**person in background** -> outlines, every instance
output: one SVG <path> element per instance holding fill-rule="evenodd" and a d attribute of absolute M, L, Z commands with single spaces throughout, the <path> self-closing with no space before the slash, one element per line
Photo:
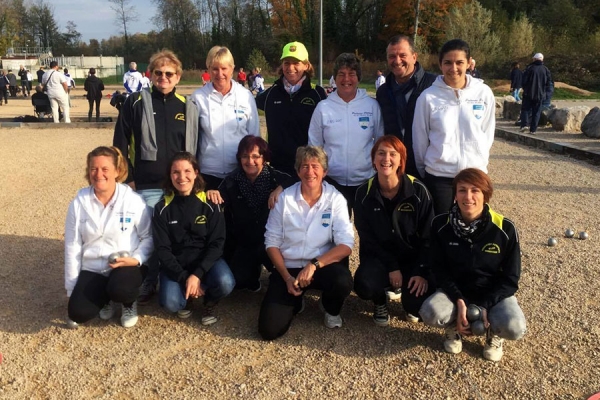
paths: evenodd
<path fill-rule="evenodd" d="M 377 91 L 381 85 L 383 85 L 386 81 L 386 79 L 384 75 L 383 74 L 382 70 L 378 69 L 377 72 L 377 77 L 375 82 L 375 86 L 376 90 Z"/>
<path fill-rule="evenodd" d="M 86 92 L 86 97 L 88 101 L 89 106 L 88 115 L 88 122 L 92 122 L 92 114 L 95 103 L 96 117 L 96 122 L 100 122 L 100 103 L 102 99 L 102 92 L 105 88 L 102 80 L 96 77 L 96 72 L 95 68 L 89 68 L 89 74 L 84 83 L 84 89 L 87 93 Z"/>
<path fill-rule="evenodd" d="M 362 71 L 360 61 L 354 53 L 341 53 L 334 62 L 334 73 L 337 89 L 324 100 L 318 104 L 312 116 L 308 133 L 310 145 L 323 147 L 329 158 L 329 166 L 326 180 L 345 196 L 350 214 L 355 200 L 356 189 L 373 175 L 372 163 L 370 159 L 370 151 L 375 141 L 384 134 L 384 127 L 379 105 L 376 100 L 369 96 L 365 89 L 359 89 L 358 85 L 362 77 Z"/>
<path fill-rule="evenodd" d="M 50 100 L 53 116 L 54 123 L 59 123 L 60 114 L 59 111 L 59 107 L 63 109 L 64 121 L 66 123 L 70 123 L 70 110 L 67 92 L 68 90 L 67 79 L 62 73 L 58 71 L 58 65 L 57 61 L 51 61 L 49 70 L 45 72 L 44 76 L 42 80 L 42 85 L 46 88 L 46 92 Z"/>
<path fill-rule="evenodd" d="M 237 75 L 237 81 L 240 85 L 245 87 L 246 85 L 246 80 L 247 78 L 243 68 L 241 66 Z"/>
<path fill-rule="evenodd" d="M 209 74 L 207 69 L 205 69 L 201 76 L 202 81 L 202 85 L 204 86 L 208 83 L 210 82 L 210 74 Z"/>
<path fill-rule="evenodd" d="M 63 72 L 65 77 L 67 80 L 67 93 L 68 97 L 69 107 L 73 107 L 72 106 L 70 98 L 70 94 L 71 90 L 75 88 L 75 82 L 74 80 L 69 73 L 67 68 L 64 68 Z"/>
<path fill-rule="evenodd" d="M 533 57 L 533 62 L 528 65 L 523 75 L 523 101 L 521 111 L 521 126 L 520 131 L 525 132 L 529 131 L 530 134 L 535 135 L 538 127 L 542 109 L 542 105 L 546 99 L 548 93 L 553 91 L 553 83 L 550 71 L 543 63 L 544 57 L 542 53 L 536 53 Z"/>
<path fill-rule="evenodd" d="M 9 70 L 8 68 L 8 72 L 6 76 L 9 81 L 9 89 L 10 97 L 16 97 L 17 95 L 17 79 L 15 75 L 10 68 Z"/>
<path fill-rule="evenodd" d="M 142 88 L 142 75 L 137 69 L 137 62 L 130 62 L 129 66 L 129 70 L 124 74 L 123 79 L 123 85 L 127 93 L 129 94 L 140 91 Z"/>
<path fill-rule="evenodd" d="M 347 260 L 354 245 L 354 234 L 347 210 L 346 200 L 334 187 L 323 181 L 328 169 L 327 156 L 323 149 L 311 145 L 298 148 L 296 158 L 296 169 L 301 181 L 283 191 L 269 215 L 265 236 L 265 248 L 276 270 L 270 276 L 270 282 L 261 306 L 258 323 L 258 330 L 263 340 L 273 340 L 283 335 L 288 331 L 294 316 L 303 311 L 304 301 L 303 297 L 306 290 L 315 289 L 322 291 L 320 304 L 325 314 L 324 324 L 328 329 L 339 328 L 344 324 L 340 313 L 344 302 L 351 292 L 353 283 Z"/>
<path fill-rule="evenodd" d="M 9 80 L 6 75 L 5 76 L 4 70 L 0 70 L 0 105 L 5 104 L 7 104 L 8 94 Z"/>
<path fill-rule="evenodd" d="M 205 62 L 211 74 L 211 81 L 201 88 L 196 90 L 192 95 L 198 105 L 199 115 L 199 133 L 201 140 L 199 146 L 198 159 L 207 190 L 217 189 L 225 177 L 237 167 L 236 153 L 240 140 L 247 135 L 260 136 L 259 121 L 255 100 L 252 93 L 233 80 L 234 62 L 233 56 L 227 47 L 215 46 L 210 49 Z"/>
<path fill-rule="evenodd" d="M 309 54 L 305 46 L 299 42 L 290 42 L 283 47 L 279 72 L 280 78 L 276 80 L 272 86 L 256 96 L 257 107 L 265 113 L 269 146 L 272 155 L 271 164 L 274 168 L 290 175 L 293 179 L 297 180 L 298 176 L 294 165 L 297 148 L 308 144 L 308 130 L 311 118 L 318 103 L 327 98 L 325 91 L 321 86 L 314 85 L 311 80 L 314 74 L 314 69 L 309 60 Z"/>
<path fill-rule="evenodd" d="M 446 352 L 456 354 L 462 352 L 462 337 L 473 334 L 467 316 L 467 306 L 474 305 L 479 306 L 486 337 L 483 352 L 484 359 L 497 362 L 503 357 L 503 339 L 518 340 L 526 333 L 526 319 L 515 297 L 521 272 L 521 254 L 518 234 L 513 222 L 492 210 L 489 205 L 493 192 L 492 181 L 483 171 L 473 168 L 459 171 L 453 181 L 454 203 L 449 212 L 436 216 L 433 220 L 431 230 L 431 251 L 434 276 L 439 289 L 423 303 L 419 313 L 425 324 L 445 329 L 444 348 Z"/>
<path fill-rule="evenodd" d="M 262 68 L 258 67 L 254 67 L 253 81 L 253 85 L 251 89 L 252 92 L 256 91 L 258 95 L 259 94 L 261 93 L 265 90 L 264 83 L 264 79 L 260 73 Z"/>
<path fill-rule="evenodd" d="M 37 76 L 37 80 L 40 85 L 42 83 L 42 79 L 45 72 L 43 66 L 40 66 L 39 70 L 37 71 L 36 72 Z"/>
<path fill-rule="evenodd" d="M 30 89 L 28 83 L 27 75 L 27 71 L 22 64 L 21 66 L 20 64 L 20 68 L 18 72 L 18 75 L 21 81 L 21 89 L 23 93 L 23 96 L 26 97 L 31 94 L 30 93 Z"/>
<path fill-rule="evenodd" d="M 329 86 L 327 92 L 329 94 L 333 92 L 337 89 L 335 78 L 335 77 L 336 76 L 332 75 L 329 80 Z"/>
<path fill-rule="evenodd" d="M 479 71 L 476 67 L 476 63 L 475 59 L 472 58 L 470 64 L 470 65 L 467 71 L 468 74 L 475 78 L 481 79 L 481 75 Z"/>
<path fill-rule="evenodd" d="M 197 161 L 195 156 L 188 152 L 179 152 L 173 158 L 168 168 L 168 176 L 164 183 L 165 197 L 155 205 L 153 220 L 153 235 L 157 256 L 160 262 L 160 282 L 159 303 L 169 311 L 175 313 L 181 318 L 190 318 L 194 300 L 202 297 L 204 305 L 201 321 L 202 325 L 211 325 L 217 322 L 214 309 L 218 302 L 232 291 L 235 285 L 235 280 L 227 264 L 222 257 L 225 240 L 225 220 L 219 207 L 207 199 Z"/>
<path fill-rule="evenodd" d="M 28 93 L 30 93 L 32 89 L 33 76 L 30 70 L 26 70 L 27 75 Z"/>
<path fill-rule="evenodd" d="M 151 219 L 151 211 L 140 196 L 127 185 L 121 183 L 127 176 L 127 162 L 117 148 L 101 146 L 95 149 L 87 155 L 86 178 L 90 186 L 79 190 L 74 200 L 70 203 L 65 224 L 65 287 L 69 298 L 67 326 L 73 329 L 99 315 L 102 320 L 110 320 L 114 314 L 114 303 L 122 303 L 121 325 L 126 328 L 134 327 L 138 320 L 136 299 L 142 279 L 142 275 L 139 268 L 149 257 L 153 250 Z"/>
<path fill-rule="evenodd" d="M 522 87 L 522 83 L 523 73 L 520 69 L 520 65 L 517 61 L 512 63 L 512 68 L 510 76 L 511 82 L 511 86 L 510 90 L 513 96 L 517 102 L 520 102 L 521 100 L 519 93 Z"/>
<path fill-rule="evenodd" d="M 52 113 L 50 100 L 48 96 L 43 90 L 42 84 L 36 86 L 35 93 L 31 95 L 31 101 L 36 111 L 40 117 L 45 118 L 49 114 L 51 115 Z M 60 109 L 59 111 L 59 118 L 60 116 Z"/>
<path fill-rule="evenodd" d="M 495 131 L 495 98 L 491 89 L 480 80 L 466 73 L 470 60 L 470 49 L 467 43 L 459 39 L 454 39 L 445 43 L 440 50 L 439 59 L 440 68 L 443 74 L 437 78 L 433 85 L 424 91 L 417 100 L 413 125 L 413 141 L 416 166 L 433 198 L 434 204 L 434 211 L 436 215 L 447 211 L 453 204 L 452 183 L 454 178 L 462 169 L 473 167 L 486 171 Z"/>

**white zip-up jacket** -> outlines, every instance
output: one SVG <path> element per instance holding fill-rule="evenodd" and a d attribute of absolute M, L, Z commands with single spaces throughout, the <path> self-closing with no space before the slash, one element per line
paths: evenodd
<path fill-rule="evenodd" d="M 232 80 L 232 89 L 225 95 L 220 94 L 210 82 L 201 88 L 196 90 L 192 95 L 199 108 L 199 127 L 200 133 L 199 148 L 197 154 L 201 172 L 210 175 L 215 176 L 222 179 L 237 167 L 236 154 L 240 140 L 247 135 L 260 136 L 260 131 L 258 114 L 255 100 L 251 92 L 236 82 Z"/>
<path fill-rule="evenodd" d="M 312 116 L 309 128 L 309 144 L 323 147 L 328 156 L 329 164 L 327 175 L 341 185 L 346 186 L 359 186 L 374 175 L 370 154 L 374 142 L 385 133 L 380 107 L 377 101 L 369 96 L 365 89 L 358 89 L 355 98 L 348 103 L 341 99 L 336 91 L 329 95 L 327 99 L 318 103 Z"/>
<path fill-rule="evenodd" d="M 265 238 L 265 248 L 275 247 L 279 249 L 284 259 L 286 268 L 302 268 L 312 259 L 325 253 L 337 245 L 343 244 L 352 249 L 354 244 L 354 230 L 349 218 L 346 200 L 340 192 L 327 182 L 322 182 L 323 188 L 322 195 L 315 205 L 311 208 L 301 195 L 301 181 L 284 190 L 281 194 L 274 207 L 270 212 L 266 227 Z"/>
<path fill-rule="evenodd" d="M 465 168 L 477 168 L 486 172 L 495 131 L 495 100 L 492 90 L 479 79 L 467 75 L 467 86 L 462 89 L 453 89 L 444 83 L 441 74 L 429 88 L 422 92 L 417 100 L 413 124 L 413 149 L 417 168 L 421 176 L 425 176 L 425 171 L 434 176 L 452 178 Z"/>
<path fill-rule="evenodd" d="M 142 264 L 149 258 L 153 251 L 152 226 L 151 228 L 152 211 L 146 204 L 143 199 L 128 186 L 124 184 L 117 184 L 115 194 L 105 208 L 96 197 L 92 186 L 81 189 L 69 206 L 65 226 L 65 287 L 69 297 L 76 284 L 80 271 L 85 270 L 108 276 L 111 269 L 108 264 L 108 258 L 111 253 L 126 250 Z"/>

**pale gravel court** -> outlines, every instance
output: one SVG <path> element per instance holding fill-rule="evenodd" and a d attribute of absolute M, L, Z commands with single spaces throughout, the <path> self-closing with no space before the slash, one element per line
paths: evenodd
<path fill-rule="evenodd" d="M 97 319 L 75 331 L 64 329 L 67 300 L 63 286 L 63 226 L 68 204 L 84 181 L 83 174 L 85 155 L 95 146 L 111 143 L 112 129 L 33 130 L 0 128 L 0 342 L 4 360 L 0 367 L 0 398 L 5 399 L 146 399 L 227 399 L 231 398 L 264 399 L 583 399 L 600 390 L 600 326 L 599 233 L 600 210 L 598 206 L 600 169 L 587 163 L 497 140 L 493 146 L 490 170 L 496 191 L 492 200 L 492 208 L 514 220 L 520 233 L 523 256 L 521 287 L 517 295 L 528 320 L 528 332 L 522 341 L 505 343 L 505 358 L 497 364 L 482 360 L 480 339 L 468 339 L 460 356 L 443 353 L 441 331 L 403 322 L 400 303 L 391 305 L 393 317 L 389 328 L 375 327 L 371 319 L 371 305 L 351 295 L 343 310 L 344 328 L 332 331 L 324 327 L 314 294 L 308 298 L 306 311 L 295 319 L 288 334 L 275 342 L 261 342 L 257 332 L 257 318 L 261 295 L 241 291 L 222 302 L 217 311 L 220 321 L 210 328 L 202 327 L 196 314 L 190 320 L 180 320 L 163 312 L 156 303 L 140 309 L 140 321 L 134 329 L 123 329 L 116 318 L 108 323 Z M 561 234 L 568 227 L 589 232 L 590 240 L 563 239 Z M 558 247 L 549 248 L 545 245 L 549 236 L 559 237 Z"/>

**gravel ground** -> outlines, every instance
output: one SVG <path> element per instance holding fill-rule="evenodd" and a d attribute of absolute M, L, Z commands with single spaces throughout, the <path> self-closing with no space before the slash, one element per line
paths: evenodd
<path fill-rule="evenodd" d="M 523 258 L 521 286 L 517 296 L 528 320 L 528 334 L 519 342 L 506 342 L 504 359 L 495 364 L 481 358 L 482 339 L 467 339 L 462 353 L 454 356 L 443 352 L 441 330 L 405 322 L 400 303 L 391 304 L 392 319 L 389 328 L 376 327 L 371 320 L 371 306 L 351 294 L 342 312 L 344 327 L 334 331 L 324 328 L 315 293 L 309 294 L 306 311 L 295 319 L 288 334 L 275 342 L 261 342 L 257 332 L 257 315 L 263 293 L 236 292 L 218 306 L 219 323 L 209 328 L 201 326 L 197 312 L 188 320 L 180 320 L 161 310 L 156 302 L 140 309 L 139 325 L 126 331 L 116 319 L 107 322 L 96 319 L 75 331 L 64 329 L 67 300 L 63 286 L 63 226 L 68 204 L 80 187 L 84 186 L 84 156 L 95 146 L 111 143 L 112 129 L 0 129 L 0 286 L 0 351 L 4 359 L 0 367 L 0 399 L 110 399 L 207 398 L 308 399 L 312 398 L 355 399 L 583 399 L 600 390 L 600 328 L 597 322 L 600 315 L 599 211 L 594 208 L 599 192 L 600 169 L 587 163 L 498 140 L 493 145 L 490 170 L 496 191 L 492 200 L 492 208 L 514 220 L 520 233 Z M 589 232 L 589 240 L 564 239 L 562 235 L 566 227 Z M 557 247 L 545 246 L 550 235 L 559 238 Z"/>

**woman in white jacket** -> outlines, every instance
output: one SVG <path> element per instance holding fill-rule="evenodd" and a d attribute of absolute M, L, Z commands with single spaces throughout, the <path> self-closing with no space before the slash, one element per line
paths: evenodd
<path fill-rule="evenodd" d="M 115 314 L 111 302 L 122 304 L 121 324 L 126 328 L 134 326 L 137 322 L 137 309 L 135 301 L 138 295 L 138 289 L 142 282 L 142 275 L 139 268 L 149 257 L 153 250 L 151 219 L 151 211 L 146 205 L 143 199 L 128 186 L 122 183 L 127 177 L 127 162 L 116 147 L 98 147 L 87 155 L 86 178 L 91 185 L 80 190 L 74 200 L 70 203 L 65 224 L 65 287 L 69 298 L 67 327 L 76 328 L 79 323 L 87 322 L 99 314 L 101 319 L 108 320 Z"/>
<path fill-rule="evenodd" d="M 445 43 L 440 50 L 439 60 L 442 73 L 433 84 L 420 95 L 417 101 L 413 125 L 413 149 L 417 168 L 431 194 L 434 201 L 434 209 L 436 214 L 447 212 L 453 203 L 452 184 L 453 178 L 462 170 L 468 168 L 476 168 L 486 172 L 495 130 L 495 100 L 492 90 L 480 79 L 474 78 L 466 73 L 471 61 L 469 45 L 461 39 L 454 39 Z"/>
<path fill-rule="evenodd" d="M 206 64 L 211 76 L 211 81 L 201 88 L 195 91 L 192 95 L 199 107 L 200 133 L 199 150 L 196 154 L 199 162 L 201 174 L 206 184 L 206 190 L 216 190 L 225 177 L 237 167 L 236 153 L 240 140 L 247 135 L 260 136 L 258 113 L 255 100 L 251 92 L 236 82 L 232 78 L 235 65 L 233 57 L 228 48 L 220 46 L 214 46 L 208 52 Z"/>
<path fill-rule="evenodd" d="M 342 53 L 336 59 L 334 65 L 334 74 L 337 90 L 330 94 L 327 99 L 319 102 L 312 116 L 309 128 L 309 144 L 323 147 L 329 158 L 329 167 L 327 181 L 334 185 L 346 198 L 350 213 L 353 206 L 357 188 L 374 175 L 370 154 L 374 142 L 385 133 L 379 103 L 367 94 L 365 89 L 358 89 L 358 85 L 361 79 L 361 69 L 360 60 L 352 53 Z"/>

